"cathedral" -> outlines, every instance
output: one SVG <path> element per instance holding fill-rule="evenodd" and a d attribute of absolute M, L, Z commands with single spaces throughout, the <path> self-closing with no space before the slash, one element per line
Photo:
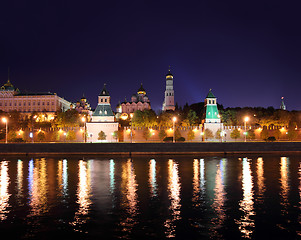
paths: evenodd
<path fill-rule="evenodd" d="M 141 85 L 137 92 L 137 94 L 133 94 L 131 98 L 131 101 L 129 102 L 125 100 L 125 101 L 117 105 L 117 112 L 120 113 L 125 113 L 129 114 L 134 112 L 138 110 L 142 111 L 146 109 L 151 109 L 151 107 L 149 99 L 144 88 L 143 87 L 142 82 Z"/>

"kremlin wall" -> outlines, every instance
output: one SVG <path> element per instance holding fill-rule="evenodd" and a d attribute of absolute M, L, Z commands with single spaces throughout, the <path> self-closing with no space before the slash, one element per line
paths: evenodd
<path fill-rule="evenodd" d="M 43 141 L 48 142 L 87 142 L 91 143 L 98 142 L 152 142 L 173 141 L 174 136 L 177 141 L 196 142 L 213 141 L 217 142 L 246 141 L 245 134 L 246 131 L 252 130 L 254 134 L 252 141 L 259 141 L 262 129 L 258 126 L 225 126 L 221 121 L 221 117 L 217 105 L 217 99 L 214 95 L 211 88 L 204 102 L 204 114 L 202 118 L 202 124 L 197 126 L 185 127 L 180 126 L 175 122 L 173 128 L 154 127 L 147 130 L 148 134 L 145 134 L 147 128 L 140 128 L 120 125 L 119 119 L 127 120 L 131 123 L 131 119 L 136 110 L 142 111 L 151 109 L 151 104 L 142 83 L 136 94 L 133 94 L 130 101 L 125 100 L 117 105 L 116 112 L 112 111 L 110 95 L 105 83 L 98 97 L 98 103 L 94 112 L 84 95 L 77 103 L 72 103 L 58 96 L 54 93 L 32 93 L 22 92 L 11 83 L 9 79 L 0 89 L 0 110 L 7 112 L 15 110 L 20 112 L 24 116 L 28 116 L 34 112 L 46 114 L 45 122 L 53 120 L 57 111 L 66 111 L 70 109 L 74 109 L 83 116 L 84 127 L 62 128 L 30 129 L 20 129 L 17 133 L 18 136 L 27 142 L 36 142 L 40 140 L 36 136 L 42 131 L 45 136 Z M 169 68 L 166 77 L 166 86 L 162 108 L 163 112 L 167 111 L 172 113 L 175 109 L 175 92 L 173 86 L 173 76 Z M 287 140 L 287 130 L 281 127 L 278 132 L 278 140 Z M 235 129 L 240 133 L 234 138 L 230 135 Z M 286 109 L 282 98 L 281 109 Z M 276 129 L 270 128 L 268 132 L 273 133 Z M 29 136 L 30 131 L 33 132 L 31 139 Z M 100 138 L 100 131 L 104 137 Z M 210 135 L 205 131 L 211 131 Z M 162 139 L 162 132 L 164 132 L 164 136 Z M 70 139 L 71 132 L 73 137 Z"/>

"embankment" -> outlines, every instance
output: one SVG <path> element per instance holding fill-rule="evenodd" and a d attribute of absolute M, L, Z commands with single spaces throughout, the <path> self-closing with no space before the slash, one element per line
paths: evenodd
<path fill-rule="evenodd" d="M 200 143 L 124 143 L 25 143 L 16 143 L 0 144 L 0 153 L 3 155 L 39 155 L 43 154 L 48 155 L 73 154 L 118 154 L 122 155 L 135 154 L 208 154 L 212 153 L 223 154 L 248 153 L 301 153 L 301 142 L 239 142 L 213 143 L 204 142 Z"/>

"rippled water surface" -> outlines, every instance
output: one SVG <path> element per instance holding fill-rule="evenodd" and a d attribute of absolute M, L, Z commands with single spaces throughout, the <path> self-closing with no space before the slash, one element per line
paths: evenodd
<path fill-rule="evenodd" d="M 301 219 L 301 156 L 253 156 L 209 157 L 175 156 L 157 156 L 126 158 L 89 157 L 85 158 L 68 157 L 2 158 L 0 162 L 0 230 L 3 236 L 10 236 L 10 239 L 119 239 L 162 239 L 166 238 L 191 239 L 301 239 L 300 223 Z"/>

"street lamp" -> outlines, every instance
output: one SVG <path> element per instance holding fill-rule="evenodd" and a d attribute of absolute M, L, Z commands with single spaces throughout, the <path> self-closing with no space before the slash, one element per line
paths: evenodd
<path fill-rule="evenodd" d="M 7 143 L 8 131 L 8 122 L 7 118 L 3 117 L 2 120 L 2 122 L 6 124 L 6 142 L 4 143 Z"/>
<path fill-rule="evenodd" d="M 86 118 L 85 117 L 81 117 L 83 118 L 81 119 L 84 124 L 84 143 L 86 143 Z"/>
<path fill-rule="evenodd" d="M 173 122 L 173 141 L 175 144 L 175 123 L 177 120 L 176 116 L 175 118 L 174 116 L 172 120 Z"/>
<path fill-rule="evenodd" d="M 247 140 L 246 141 L 247 133 L 246 125 L 249 120 L 249 117 L 245 117 L 244 119 L 244 123 L 245 133 L 244 132 L 245 136 L 245 143 Z"/>

